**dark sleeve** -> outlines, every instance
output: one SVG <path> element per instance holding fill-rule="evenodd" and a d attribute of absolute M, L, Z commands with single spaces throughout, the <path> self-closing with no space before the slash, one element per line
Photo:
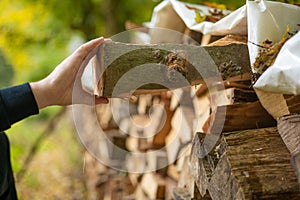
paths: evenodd
<path fill-rule="evenodd" d="M 6 130 L 7 129 L 11 127 L 11 125 L 31 115 L 38 114 L 39 112 L 37 104 L 31 89 L 29 83 L 26 83 L 21 85 L 3 89 L 0 90 L 0 131 Z"/>
<path fill-rule="evenodd" d="M 6 135 L 5 134 L 0 132 L 0 150 L 1 154 L 0 159 L 0 186 L 0 199 L 3 200 L 18 200 L 16 191 L 14 178 L 13 174 L 12 167 L 10 160 L 10 150 L 9 141 Z"/>

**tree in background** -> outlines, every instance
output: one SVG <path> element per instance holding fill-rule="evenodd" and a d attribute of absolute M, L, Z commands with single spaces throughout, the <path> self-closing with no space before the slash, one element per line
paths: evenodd
<path fill-rule="evenodd" d="M 1 10 L 0 17 L 0 46 L 6 58 L 5 60 L 13 66 L 15 72 L 14 83 L 37 80 L 45 76 L 65 57 L 69 54 L 68 49 L 68 45 L 71 38 L 76 35 L 80 35 L 85 41 L 101 35 L 108 37 L 119 32 L 124 30 L 124 22 L 128 19 L 138 22 L 146 21 L 150 18 L 153 7 L 158 3 L 151 1 L 127 0 L 79 0 L 75 1 L 71 0 L 54 0 L 50 1 L 46 0 L 0 0 L 0 6 Z M 1 72 L 1 76 L 7 75 Z"/>

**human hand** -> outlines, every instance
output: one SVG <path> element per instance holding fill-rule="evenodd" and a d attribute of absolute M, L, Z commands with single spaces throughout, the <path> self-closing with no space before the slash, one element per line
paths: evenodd
<path fill-rule="evenodd" d="M 30 85 L 38 105 L 39 109 L 52 105 L 60 105 L 64 106 L 72 104 L 72 95 L 74 89 L 79 92 L 80 97 L 79 102 L 73 102 L 77 104 L 88 104 L 91 102 L 91 98 L 95 98 L 95 104 L 108 103 L 108 99 L 103 97 L 96 97 L 82 89 L 81 81 L 81 77 L 83 73 L 84 69 L 88 62 L 95 53 L 96 52 L 92 52 L 96 47 L 102 43 L 110 41 L 110 39 L 105 39 L 101 37 L 90 41 L 80 46 L 77 50 L 64 60 L 54 69 L 52 73 L 45 78 L 37 82 L 30 83 Z"/>

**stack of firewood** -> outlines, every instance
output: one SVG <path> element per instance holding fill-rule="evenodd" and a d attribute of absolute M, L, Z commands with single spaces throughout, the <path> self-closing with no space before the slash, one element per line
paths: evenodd
<path fill-rule="evenodd" d="M 113 108 L 108 105 L 97 105 L 96 110 L 99 124 L 89 124 L 89 117 L 86 118 L 86 129 L 91 132 L 96 125 L 101 127 L 114 146 L 134 154 L 120 155 L 113 149 L 101 149 L 110 153 L 110 157 L 115 163 L 114 167 L 124 166 L 125 171 L 120 171 L 103 164 L 89 154 L 85 153 L 86 182 L 90 199 L 213 199 L 270 199 L 274 198 L 291 199 L 299 198 L 299 187 L 295 173 L 290 163 L 290 155 L 280 136 L 276 127 L 277 122 L 263 107 L 252 88 L 250 66 L 242 66 L 249 68 L 248 72 L 226 77 L 222 82 L 209 87 L 204 84 L 159 93 L 139 95 L 129 100 L 114 98 L 110 100 Z M 233 43 L 246 46 L 247 38 L 242 36 L 227 36 L 208 45 L 213 46 L 225 46 Z M 145 156 L 137 156 L 133 153 L 140 153 Z M 131 115 L 125 114 L 127 109 Z M 248 59 L 246 56 L 238 59 Z M 225 63 L 230 66 L 235 63 Z M 91 109 L 91 116 L 95 111 Z"/>

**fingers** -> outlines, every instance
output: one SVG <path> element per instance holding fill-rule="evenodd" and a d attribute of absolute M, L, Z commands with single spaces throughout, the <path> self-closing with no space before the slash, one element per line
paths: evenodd
<path fill-rule="evenodd" d="M 95 104 L 106 104 L 108 103 L 108 99 L 104 97 L 96 97 L 93 95 L 87 92 L 82 89 L 81 77 L 84 71 L 84 70 L 88 63 L 91 58 L 96 54 L 98 50 L 97 46 L 104 42 L 107 43 L 111 42 L 111 39 L 105 39 L 102 37 L 95 39 L 88 42 L 84 44 L 76 50 L 75 54 L 81 59 L 81 63 L 78 69 L 75 80 L 74 87 L 75 88 L 81 92 L 77 93 L 80 95 L 75 95 L 75 100 L 73 94 L 73 104 L 78 104 L 76 103 L 82 104 L 86 104 L 90 105 L 94 103 Z"/>
<path fill-rule="evenodd" d="M 104 97 L 95 97 L 95 104 L 108 104 L 109 102 L 108 98 Z"/>
<path fill-rule="evenodd" d="M 81 86 L 73 88 L 73 90 L 71 96 L 71 102 L 68 104 L 80 104 L 91 105 L 91 106 L 99 104 L 106 104 L 109 102 L 108 98 L 104 97 L 99 97 L 94 95 L 94 94 L 83 89 L 82 88 Z"/>
<path fill-rule="evenodd" d="M 97 38 L 90 41 L 82 45 L 76 50 L 76 54 L 83 60 L 85 59 L 88 54 L 100 44 L 104 42 L 106 40 L 102 37 L 98 38 Z"/>
<path fill-rule="evenodd" d="M 109 38 L 105 38 L 104 41 L 105 43 L 109 43 L 113 41 Z"/>
<path fill-rule="evenodd" d="M 110 43 L 111 41 L 111 39 L 105 39 L 102 37 L 95 39 L 88 42 L 84 44 L 80 47 L 78 49 L 76 52 L 77 54 L 80 58 L 82 63 L 81 64 L 78 71 L 78 76 L 82 77 L 80 76 L 84 73 L 83 72 L 90 60 L 97 52 L 98 51 L 96 47 L 102 43 Z"/>

